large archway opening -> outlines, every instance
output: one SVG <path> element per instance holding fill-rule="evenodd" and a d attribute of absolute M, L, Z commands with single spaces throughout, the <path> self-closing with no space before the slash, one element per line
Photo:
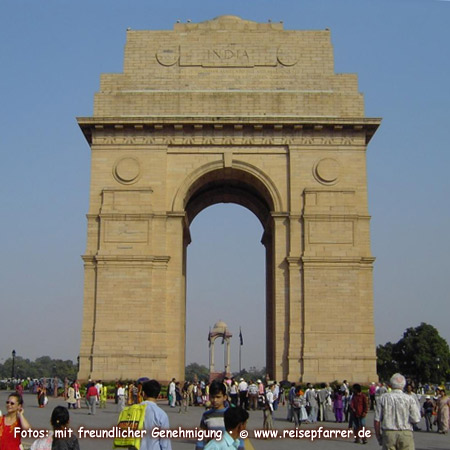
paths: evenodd
<path fill-rule="evenodd" d="M 252 366 L 258 369 L 265 367 L 270 371 L 272 367 L 273 300 L 272 287 L 273 270 L 272 265 L 272 219 L 270 213 L 274 209 L 271 196 L 264 184 L 253 176 L 240 170 L 222 169 L 209 172 L 193 182 L 187 193 L 185 202 L 186 218 L 184 265 L 187 283 L 186 292 L 186 363 L 196 362 L 209 367 L 208 343 L 207 339 L 209 328 L 220 319 L 226 322 L 233 337 L 231 344 L 231 372 L 237 372 L 240 368 L 249 370 Z M 224 369 L 224 347 L 216 340 L 216 372 Z M 240 326 L 244 342 L 241 361 L 239 361 Z"/>
<path fill-rule="evenodd" d="M 248 369 L 253 366 L 259 369 L 265 366 L 265 324 L 265 249 L 260 240 L 263 230 L 259 221 L 249 210 L 235 204 L 216 204 L 205 209 L 195 218 L 190 227 L 191 243 L 187 249 L 186 333 L 186 365 L 195 362 L 209 367 L 207 334 L 210 327 L 220 320 L 224 320 L 233 336 L 231 343 L 231 371 L 236 372 L 239 368 L 239 328 L 242 327 L 243 343 L 242 350 L 242 368 Z M 224 371 L 224 346 L 219 338 L 215 343 L 215 364 L 217 371 Z"/>

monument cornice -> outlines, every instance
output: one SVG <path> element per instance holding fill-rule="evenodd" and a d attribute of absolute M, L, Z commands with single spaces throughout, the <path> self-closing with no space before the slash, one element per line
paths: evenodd
<path fill-rule="evenodd" d="M 181 116 L 174 116 L 98 117 L 78 117 L 77 121 L 87 141 L 91 144 L 93 132 L 97 130 L 114 130 L 118 132 L 126 130 L 154 132 L 166 131 L 170 132 L 211 130 L 224 131 L 232 129 L 236 131 L 247 130 L 258 132 L 269 130 L 286 134 L 300 135 L 305 131 L 322 133 L 327 130 L 336 132 L 349 131 L 364 132 L 366 137 L 365 141 L 367 145 L 381 123 L 381 118 L 349 117 L 313 117 L 285 116 Z"/>
<path fill-rule="evenodd" d="M 167 359 L 168 357 L 166 354 L 153 352 L 151 353 L 129 353 L 128 351 L 127 355 L 134 358 L 139 359 Z M 106 353 L 96 352 L 95 357 L 114 358 L 122 358 L 124 353 Z M 80 357 L 82 356 L 87 357 L 91 357 L 91 354 L 87 353 L 80 353 Z M 143 334 L 146 332 L 138 331 L 134 331 L 135 334 Z"/>
<path fill-rule="evenodd" d="M 302 217 L 306 220 L 310 221 L 317 220 L 321 221 L 325 220 L 329 221 L 356 220 L 370 220 L 371 216 L 369 215 L 353 213 L 349 213 L 348 211 L 344 211 L 340 213 L 338 212 L 328 213 L 330 212 L 316 213 L 304 213 Z"/>
<path fill-rule="evenodd" d="M 146 255 L 125 255 L 127 254 L 119 255 L 98 255 L 98 254 L 94 256 L 94 261 L 98 264 L 112 265 L 115 264 L 135 264 L 146 265 L 144 264 L 155 265 L 160 264 L 166 266 L 170 260 L 170 256 Z"/>
<path fill-rule="evenodd" d="M 300 258 L 306 268 L 306 265 L 310 267 L 326 265 L 340 265 L 338 266 L 347 265 L 371 265 L 375 262 L 375 257 L 367 256 L 349 256 L 345 257 L 329 256 L 309 256 L 305 255 Z"/>

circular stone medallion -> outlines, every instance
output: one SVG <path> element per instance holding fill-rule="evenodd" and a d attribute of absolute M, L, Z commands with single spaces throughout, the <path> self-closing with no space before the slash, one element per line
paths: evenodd
<path fill-rule="evenodd" d="M 179 50 L 176 46 L 171 48 L 160 48 L 156 53 L 156 58 L 159 63 L 160 64 L 164 66 L 171 66 L 177 63 L 179 58 Z"/>
<path fill-rule="evenodd" d="M 277 58 L 280 64 L 284 65 L 285 66 L 291 66 L 295 65 L 298 61 L 299 58 L 297 53 L 294 51 L 289 47 L 279 47 L 277 53 Z"/>
<path fill-rule="evenodd" d="M 339 175 L 340 169 L 340 165 L 335 159 L 331 158 L 323 158 L 316 163 L 313 172 L 314 175 L 317 180 L 318 181 L 323 184 L 333 184 L 337 182 Z"/>
<path fill-rule="evenodd" d="M 128 184 L 132 183 L 136 181 L 140 173 L 140 166 L 139 162 L 134 158 L 130 157 L 126 157 L 121 159 L 116 162 L 113 170 L 113 174 L 117 181 L 123 184 Z"/>

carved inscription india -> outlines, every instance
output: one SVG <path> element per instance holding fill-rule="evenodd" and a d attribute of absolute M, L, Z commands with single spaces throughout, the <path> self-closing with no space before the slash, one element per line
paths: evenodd
<path fill-rule="evenodd" d="M 156 59 L 161 65 L 168 66 L 174 65 L 178 62 L 180 66 L 224 67 L 244 67 L 267 66 L 275 66 L 279 63 L 283 65 L 295 65 L 299 58 L 293 53 L 282 47 L 278 48 L 274 47 L 260 46 L 249 48 L 244 47 L 239 44 L 220 44 L 213 47 L 185 46 L 173 47 L 165 47 L 158 50 L 156 54 Z"/>

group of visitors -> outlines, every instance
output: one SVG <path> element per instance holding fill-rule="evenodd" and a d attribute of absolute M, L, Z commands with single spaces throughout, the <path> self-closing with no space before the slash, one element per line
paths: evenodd
<path fill-rule="evenodd" d="M 182 387 L 180 382 L 173 378 L 168 387 L 168 403 L 170 407 L 174 408 L 178 406 L 180 408 L 178 412 L 186 412 L 189 406 L 203 406 L 209 404 L 209 383 L 204 381 L 196 382 L 191 382 L 185 381 Z"/>
<path fill-rule="evenodd" d="M 356 432 L 365 426 L 365 420 L 368 410 L 368 401 L 366 396 L 362 392 L 361 385 L 355 383 L 352 387 L 351 394 L 346 379 L 341 386 L 337 387 L 333 390 L 328 383 L 323 383 L 320 389 L 316 390 L 312 384 L 308 383 L 305 391 L 294 383 L 292 383 L 288 396 L 288 421 L 293 421 L 296 428 L 302 423 L 314 423 L 320 421 L 334 421 L 341 424 L 344 420 L 349 423 L 349 427 L 353 427 Z"/>
<path fill-rule="evenodd" d="M 56 377 L 52 378 L 31 379 L 30 377 L 23 379 L 13 380 L 13 386 L 15 386 L 15 390 L 22 395 L 26 391 L 31 392 L 29 393 L 37 394 L 39 388 L 45 388 L 46 394 L 50 396 L 57 397 L 58 395 L 58 388 L 60 384 L 60 380 Z"/>
<path fill-rule="evenodd" d="M 438 387 L 433 397 L 427 395 L 421 409 L 422 416 L 425 418 L 426 430 L 428 432 L 432 431 L 434 425 L 438 433 L 447 434 L 450 426 L 450 399 L 448 396 L 444 387 Z"/>
<path fill-rule="evenodd" d="M 116 379 L 115 386 L 110 393 L 105 385 L 97 386 L 99 389 L 100 405 L 103 405 L 103 398 L 105 403 L 109 393 L 114 397 L 115 403 L 119 412 L 123 410 L 127 406 L 139 404 L 143 401 L 144 394 L 143 389 L 143 383 L 149 379 L 146 376 L 134 381 L 124 382 Z"/>
<path fill-rule="evenodd" d="M 233 377 L 229 378 L 225 378 L 224 383 L 226 390 L 227 396 L 233 406 L 239 406 L 247 410 L 252 410 L 263 409 L 266 402 L 262 400 L 265 393 L 265 389 L 264 385 L 260 379 L 255 380 L 251 379 L 248 382 L 241 377 L 238 381 Z M 274 404 L 273 406 L 276 410 L 279 399 L 279 387 L 278 383 L 274 382 L 277 389 L 275 393 Z"/>
<path fill-rule="evenodd" d="M 309 383 L 304 391 L 300 385 L 292 384 L 286 399 L 288 407 L 288 419 L 298 428 L 303 422 L 330 421 L 343 422 L 348 420 L 349 427 L 353 427 L 356 442 L 366 443 L 367 439 L 357 434 L 366 424 L 366 417 L 371 405 L 375 410 L 374 423 L 376 437 L 383 449 L 414 449 L 413 427 L 424 416 L 428 432 L 436 425 L 439 433 L 448 433 L 450 400 L 444 387 L 439 387 L 434 397 L 427 395 L 423 404 L 410 383 L 401 374 L 396 374 L 390 380 L 389 387 L 381 385 L 369 390 L 368 395 L 364 394 L 359 384 L 350 385 L 345 381 L 333 389 L 327 383 L 316 389 Z M 228 447 L 224 447 L 214 440 L 205 439 L 196 443 L 196 450 L 213 450 L 231 447 L 243 449 L 245 444 L 239 437 L 238 431 L 245 429 L 248 418 L 248 409 L 263 409 L 263 428 L 272 429 L 276 401 L 284 402 L 284 391 L 277 382 L 245 381 L 242 377 L 239 380 L 229 379 L 207 383 L 185 383 L 180 390 L 180 383 L 173 379 L 168 387 L 169 404 L 179 401 L 178 392 L 188 407 L 190 394 L 197 387 L 197 397 L 202 397 L 201 401 L 207 408 L 200 421 L 200 428 L 206 430 L 221 430 L 225 433 L 222 440 Z M 155 380 L 142 379 L 125 387 L 117 382 L 116 399 L 122 396 L 130 405 L 138 402 L 145 406 L 144 429 L 149 430 L 155 427 L 170 428 L 168 416 L 156 403 L 161 390 L 160 384 Z M 20 448 L 20 434 L 14 433 L 16 427 L 25 430 L 32 428 L 24 415 L 23 399 L 19 391 L 8 396 L 6 412 L 0 419 L 0 449 L 16 450 Z M 36 440 L 30 450 L 79 450 L 77 438 L 72 434 L 69 438 L 59 439 L 51 433 L 44 438 Z M 77 380 L 67 389 L 68 408 L 59 405 L 53 410 L 50 421 L 54 430 L 62 429 L 69 426 L 69 409 L 73 404 L 75 392 L 80 390 Z M 101 381 L 94 382 L 90 380 L 86 388 L 86 398 L 89 414 L 95 414 L 95 404 L 100 401 L 102 391 L 107 392 Z M 140 443 L 141 450 L 158 449 L 171 450 L 170 439 L 154 439 L 151 433 L 147 433 Z"/>
<path fill-rule="evenodd" d="M 411 384 L 407 385 L 406 380 L 401 374 L 394 374 L 390 381 L 390 389 L 385 384 L 373 385 L 367 395 L 363 393 L 361 385 L 356 383 L 350 387 L 346 380 L 333 390 L 328 384 L 322 384 L 320 389 L 315 389 L 310 383 L 304 392 L 300 386 L 292 385 L 288 395 L 289 414 L 288 419 L 293 421 L 297 428 L 302 422 L 329 421 L 343 422 L 348 420 L 349 427 L 353 428 L 356 443 L 367 443 L 367 436 L 361 433 L 366 426 L 366 419 L 369 409 L 373 408 L 375 412 L 374 424 L 377 439 L 384 449 L 414 449 L 413 426 L 419 422 L 421 417 L 418 397 L 413 393 Z M 235 409 L 246 412 L 249 385 L 242 384 L 239 390 L 239 386 L 244 380 L 240 379 L 238 384 L 225 379 L 223 383 L 213 382 L 210 387 L 211 408 L 203 414 L 200 427 L 207 429 L 217 423 L 218 418 L 226 417 L 227 411 Z M 276 382 L 270 382 L 263 386 L 264 392 L 262 404 L 263 414 L 263 428 L 268 429 L 273 428 L 274 399 L 282 400 L 282 390 Z M 437 421 L 440 432 L 444 433 L 448 431 L 450 402 L 443 388 L 439 388 L 439 396 L 436 402 L 438 412 Z M 219 446 L 215 443 L 208 443 L 204 449 L 229 448 Z M 235 448 L 243 448 L 243 442 L 235 441 Z M 198 443 L 197 450 L 204 447 L 204 443 Z M 245 428 L 246 419 L 239 425 Z M 247 395 L 239 395 L 247 389 Z M 227 443 L 231 447 L 232 440 Z M 224 426 L 228 430 L 225 422 Z"/>
<path fill-rule="evenodd" d="M 168 387 L 168 404 L 173 408 L 178 406 L 180 408 L 179 412 L 186 412 L 189 406 L 208 406 L 210 401 L 209 396 L 210 396 L 209 391 L 210 385 L 208 381 L 195 381 L 193 382 L 185 381 L 182 386 L 180 382 L 173 378 Z"/>
<path fill-rule="evenodd" d="M 107 399 L 107 387 L 103 385 L 101 380 L 94 382 L 90 379 L 86 386 L 85 402 L 88 408 L 88 414 L 95 414 L 97 405 L 100 408 L 105 408 Z M 81 408 L 81 393 L 80 391 L 81 387 L 77 379 L 68 386 L 66 395 L 67 409 L 77 409 Z"/>
<path fill-rule="evenodd" d="M 68 386 L 66 397 L 66 401 L 68 404 L 68 409 L 72 408 L 73 409 L 77 409 L 81 408 L 81 399 L 80 386 L 79 382 L 76 380 Z"/>

